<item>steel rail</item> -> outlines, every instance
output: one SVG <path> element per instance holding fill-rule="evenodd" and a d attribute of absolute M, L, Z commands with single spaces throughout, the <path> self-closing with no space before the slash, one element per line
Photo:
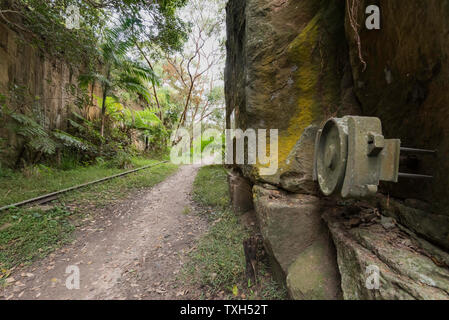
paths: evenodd
<path fill-rule="evenodd" d="M 103 182 L 116 178 L 120 177 L 139 171 L 157 166 L 169 161 L 163 161 L 158 163 L 149 165 L 139 168 L 120 173 L 115 175 L 103 178 L 68 188 L 37 197 L 19 202 L 14 204 L 8 205 L 0 208 L 0 212 L 9 209 L 40 201 L 41 204 L 44 203 L 55 200 L 55 197 L 64 193 L 79 189 L 84 187 Z"/>
<path fill-rule="evenodd" d="M 398 177 L 403 178 L 420 179 L 433 179 L 433 176 L 427 175 L 418 174 L 402 173 L 398 173 Z"/>
<path fill-rule="evenodd" d="M 400 147 L 400 151 L 403 152 L 405 152 L 417 154 L 436 154 L 437 152 L 437 150 L 429 150 L 413 148 L 404 147 Z"/>

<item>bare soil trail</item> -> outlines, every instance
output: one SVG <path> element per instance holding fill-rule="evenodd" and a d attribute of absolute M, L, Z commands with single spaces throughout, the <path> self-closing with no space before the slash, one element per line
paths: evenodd
<path fill-rule="evenodd" d="M 179 273 L 188 253 L 195 245 L 199 237 L 207 231 L 208 227 L 206 220 L 197 215 L 187 214 L 192 204 L 191 196 L 193 181 L 200 166 L 183 166 L 172 176 L 158 185 L 104 210 L 91 221 L 76 232 L 74 242 L 59 249 L 46 258 L 20 270 L 15 270 L 9 279 L 10 285 L 0 292 L 0 299 L 193 299 L 198 298 L 199 292 L 185 284 L 178 278 Z M 80 288 L 69 290 L 66 286 L 66 279 L 74 273 L 65 273 L 69 266 L 79 266 L 80 278 Z"/>

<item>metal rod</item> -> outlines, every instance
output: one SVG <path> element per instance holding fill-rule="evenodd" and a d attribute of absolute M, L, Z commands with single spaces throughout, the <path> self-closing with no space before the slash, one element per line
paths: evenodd
<path fill-rule="evenodd" d="M 431 150 L 419 149 L 413 148 L 401 147 L 400 150 L 402 152 L 406 152 L 418 154 L 436 154 L 437 151 L 435 150 Z"/>
<path fill-rule="evenodd" d="M 399 173 L 398 176 L 399 177 L 405 178 L 418 179 L 433 179 L 433 176 L 426 175 L 414 174 L 403 173 Z"/>
<path fill-rule="evenodd" d="M 169 161 L 163 161 L 158 163 L 146 166 L 128 171 L 118 174 L 100 179 L 72 187 L 44 195 L 34 198 L 26 200 L 13 204 L 5 206 L 0 208 L 0 212 L 14 207 L 19 207 L 27 204 L 32 203 L 49 198 L 71 191 L 85 187 L 91 185 L 102 182 L 133 173 L 142 170 L 156 166 L 167 162 Z M 53 200 L 55 199 L 50 199 Z"/>

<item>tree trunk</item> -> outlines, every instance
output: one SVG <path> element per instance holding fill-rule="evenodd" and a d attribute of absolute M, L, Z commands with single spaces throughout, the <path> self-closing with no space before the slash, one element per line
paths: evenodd
<path fill-rule="evenodd" d="M 159 112 L 159 117 L 162 123 L 163 123 L 163 111 L 162 109 L 158 98 L 156 86 L 154 82 L 152 82 L 152 87 L 155 98 Z M 153 72 L 154 74 L 154 69 L 151 63 L 137 42 L 136 41 L 136 46 L 146 61 L 149 67 Z"/>
<path fill-rule="evenodd" d="M 105 121 L 106 103 L 106 99 L 107 95 L 106 94 L 106 90 L 104 90 L 103 97 L 101 112 L 101 129 L 100 133 L 103 138 L 104 136 L 104 129 Z"/>
<path fill-rule="evenodd" d="M 109 85 L 105 84 L 103 92 L 103 98 L 101 112 L 101 131 L 100 133 L 103 138 L 104 136 L 105 116 L 106 110 L 106 100 L 109 89 Z M 107 77 L 108 82 L 110 79 L 110 68 L 108 68 Z"/>
<path fill-rule="evenodd" d="M 257 279 L 257 259 L 258 245 L 258 241 L 256 237 L 251 237 L 243 241 L 243 245 L 246 263 L 246 279 L 249 280 L 253 281 L 253 283 L 256 283 Z"/>

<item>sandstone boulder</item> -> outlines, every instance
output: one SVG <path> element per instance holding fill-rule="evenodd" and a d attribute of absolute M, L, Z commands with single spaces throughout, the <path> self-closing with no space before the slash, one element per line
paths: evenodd
<path fill-rule="evenodd" d="M 381 195 L 377 195 L 378 204 L 379 204 L 384 214 L 394 218 L 401 224 L 414 231 L 418 234 L 438 245 L 449 250 L 449 216 L 445 215 L 437 214 L 412 207 L 407 205 L 413 205 L 418 206 L 424 209 L 426 208 L 424 204 L 417 205 L 416 201 L 410 201 L 410 200 L 403 202 L 396 200 L 387 198 Z"/>
<path fill-rule="evenodd" d="M 447 34 L 449 33 L 449 0 L 410 0 L 406 2 L 382 0 L 377 2 L 380 9 L 380 30 L 369 30 L 365 29 L 366 7 L 375 3 L 369 0 L 349 0 L 345 19 L 346 38 L 349 46 L 350 60 L 354 84 L 354 91 L 361 106 L 362 114 L 379 117 L 382 121 L 384 134 L 388 138 L 401 138 L 403 146 L 439 150 L 436 157 L 429 156 L 419 157 L 418 162 L 413 166 L 401 168 L 401 172 L 419 173 L 433 175 L 435 179 L 428 181 L 409 179 L 400 179 L 399 183 L 385 184 L 390 196 L 404 199 L 411 198 L 428 201 L 433 211 L 441 215 L 449 216 L 447 208 L 449 204 L 449 162 L 447 158 L 449 151 L 449 127 L 446 122 L 449 117 L 449 92 L 447 82 L 449 75 L 449 50 Z M 437 216 L 433 224 L 441 223 Z M 360 58 L 366 63 L 365 68 Z"/>
<path fill-rule="evenodd" d="M 288 274 L 286 280 L 288 290 L 291 298 L 299 300 L 336 300 L 342 298 L 340 284 L 340 276 L 335 261 L 335 249 L 331 240 L 325 234 L 317 240 L 300 254 L 288 269 Z"/>

